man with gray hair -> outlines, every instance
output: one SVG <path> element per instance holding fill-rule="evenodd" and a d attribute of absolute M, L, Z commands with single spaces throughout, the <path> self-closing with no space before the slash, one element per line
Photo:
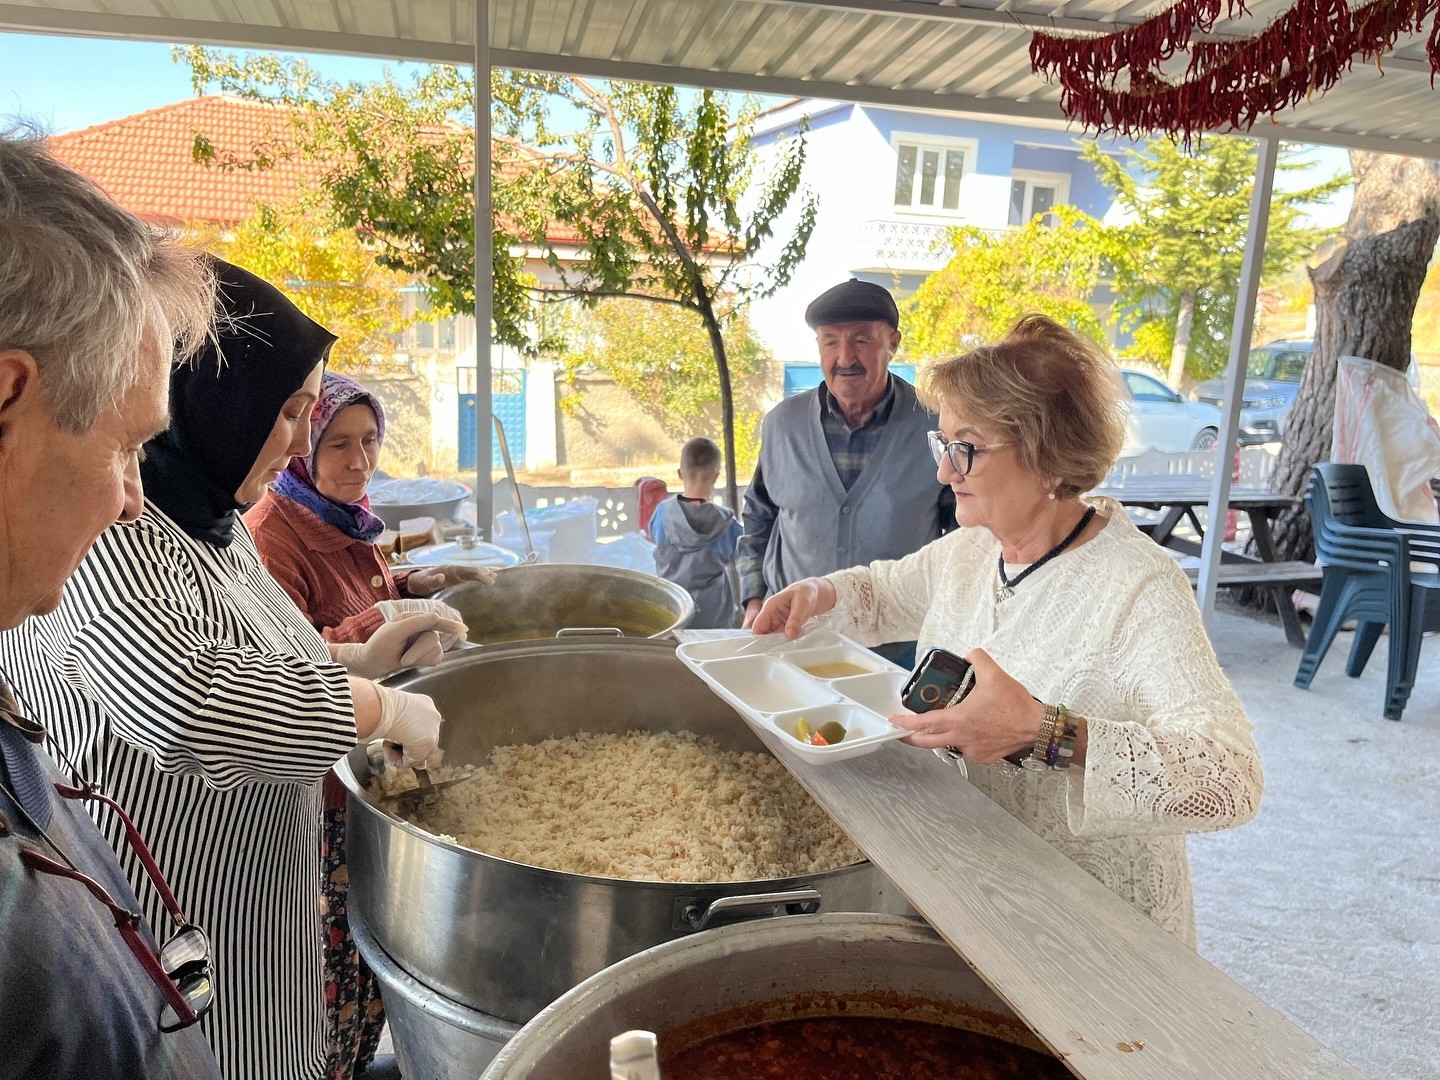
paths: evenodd
<path fill-rule="evenodd" d="M 58 607 L 66 581 L 105 527 L 139 516 L 143 503 L 138 467 L 139 448 L 166 425 L 171 356 L 189 356 L 211 329 L 214 283 L 199 256 L 159 237 L 54 158 L 39 139 L 26 132 L 0 133 L 0 631 Z M 42 752 L 47 742 L 40 702 L 19 703 L 0 671 L 0 1013 L 4 1026 L 0 1078 L 219 1078 L 219 1070 L 197 1022 L 214 1000 L 207 939 L 190 925 L 127 819 L 64 760 L 64 774 Z M 85 811 L 88 805 L 145 870 L 177 924 L 161 948 L 139 914 L 141 906 L 109 844 Z"/>
<path fill-rule="evenodd" d="M 939 420 L 920 405 L 913 386 L 889 372 L 890 362 L 901 344 L 898 308 L 888 289 L 853 278 L 825 291 L 806 308 L 805 321 L 815 331 L 823 380 L 817 388 L 781 402 L 763 420 L 759 460 L 747 492 L 738 563 L 746 629 L 752 625 L 765 599 L 796 581 L 875 561 L 903 558 L 955 527 L 955 494 L 939 482 L 926 437 Z M 884 656 L 908 666 L 913 657 L 913 642 L 877 648 Z"/>

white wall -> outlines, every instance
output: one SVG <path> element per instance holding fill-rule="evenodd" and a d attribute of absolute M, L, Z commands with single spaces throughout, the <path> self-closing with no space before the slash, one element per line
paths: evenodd
<path fill-rule="evenodd" d="M 750 314 L 756 331 L 780 362 L 812 362 L 818 358 L 813 332 L 804 324 L 804 310 L 811 300 L 828 288 L 847 279 L 857 259 L 860 232 L 857 223 L 880 216 L 894 185 L 894 159 L 887 140 L 867 121 L 858 107 L 853 107 L 852 120 L 818 127 L 807 135 L 806 186 L 821 195 L 816 225 L 806 256 L 796 270 L 790 284 L 770 298 L 753 303 Z M 796 214 L 793 209 L 775 229 L 776 238 L 787 238 L 793 231 Z M 777 152 L 767 146 L 762 152 L 762 163 L 773 160 Z"/>
<path fill-rule="evenodd" d="M 542 356 L 528 361 L 527 370 L 525 410 L 526 424 L 526 439 L 525 468 L 534 471 L 551 469 L 556 466 L 558 456 L 556 382 L 556 360 Z"/>
<path fill-rule="evenodd" d="M 889 286 L 900 298 L 945 260 L 928 253 L 929 242 L 947 226 L 963 224 L 998 231 L 1008 227 L 1012 178 L 1025 158 L 1065 155 L 1072 202 L 1091 213 L 1102 215 L 1111 207 L 1090 167 L 1079 165 L 1074 136 L 1064 132 L 1045 131 L 930 112 L 874 108 L 810 100 L 762 116 L 758 131 L 762 172 L 779 150 L 769 139 L 774 131 L 792 130 L 807 110 L 810 118 L 804 183 L 819 196 L 817 221 L 808 252 L 786 288 L 752 306 L 751 316 L 759 334 L 781 362 L 814 361 L 814 334 L 804 325 L 803 310 L 818 293 L 854 275 Z M 962 145 L 967 151 L 958 212 L 929 213 L 893 205 L 897 140 Z M 778 239 L 790 235 L 794 214 L 774 230 Z M 1034 165 L 1033 169 L 1058 170 L 1054 162 Z M 762 251 L 756 262 L 764 263 L 768 253 Z"/>

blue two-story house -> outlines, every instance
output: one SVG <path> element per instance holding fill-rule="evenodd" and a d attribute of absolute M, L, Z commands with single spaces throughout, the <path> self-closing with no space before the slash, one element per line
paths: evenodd
<path fill-rule="evenodd" d="M 964 224 L 997 231 L 1023 223 L 1056 205 L 1069 204 L 1100 220 L 1117 219 L 1113 196 L 1080 154 L 1081 135 L 1046 128 L 973 120 L 950 114 L 906 110 L 813 99 L 797 99 L 768 110 L 758 118 L 753 142 L 763 158 L 808 117 L 806 184 L 818 199 L 818 219 L 806 256 L 788 287 L 751 307 L 756 330 L 786 368 L 787 395 L 818 383 L 814 337 L 803 321 L 804 307 L 816 294 L 851 275 L 890 287 L 902 299 L 949 259 L 942 240 L 947 227 Z M 1120 152 L 1126 144 L 1105 141 L 1106 148 Z M 1097 307 L 1105 307 L 1109 297 L 1096 296 Z"/>

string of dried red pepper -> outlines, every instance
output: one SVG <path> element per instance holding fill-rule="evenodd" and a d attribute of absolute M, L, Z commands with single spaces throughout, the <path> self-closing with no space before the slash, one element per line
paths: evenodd
<path fill-rule="evenodd" d="M 1090 128 L 1130 136 L 1158 130 L 1187 138 L 1204 131 L 1250 128 L 1256 120 L 1331 89 L 1358 59 L 1379 61 L 1401 35 L 1423 32 L 1428 24 L 1427 55 L 1433 72 L 1440 73 L 1440 0 L 1379 0 L 1353 9 L 1343 0 L 1300 0 L 1254 37 L 1193 42 L 1194 33 L 1207 33 L 1223 11 L 1229 17 L 1243 10 L 1241 0 L 1182 0 L 1163 15 L 1112 34 L 1086 39 L 1036 33 L 1031 44 L 1032 67 L 1038 73 L 1057 77 L 1061 85 L 1061 111 Z M 1189 51 L 1187 70 L 1177 81 L 1167 77 L 1160 67 L 1178 53 Z"/>

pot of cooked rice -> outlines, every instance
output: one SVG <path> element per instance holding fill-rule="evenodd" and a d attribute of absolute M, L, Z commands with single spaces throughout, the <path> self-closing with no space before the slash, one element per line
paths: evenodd
<path fill-rule="evenodd" d="M 656 944 L 739 919 L 829 911 L 905 911 L 905 902 L 731 710 L 681 664 L 670 641 L 571 639 L 506 644 L 454 656 L 437 667 L 396 677 L 395 685 L 432 696 L 446 721 L 441 736 L 446 774 L 476 766 L 467 780 L 423 800 L 381 801 L 383 795 L 415 783 L 408 770 L 370 779 L 362 746 L 336 768 L 350 792 L 348 855 L 351 904 L 380 948 L 400 967 L 450 1001 L 510 1023 L 524 1023 L 545 1005 L 590 975 Z"/>
<path fill-rule="evenodd" d="M 890 915 L 841 913 L 734 926 L 656 946 L 586 980 L 540 1012 L 503 1047 L 481 1080 L 607 1080 L 610 1038 L 632 1029 L 657 1033 L 661 1075 L 676 1080 L 832 1080 L 836 1077 L 879 1076 L 920 1080 L 1059 1080 L 1072 1074 L 948 944 L 921 920 Z"/>
<path fill-rule="evenodd" d="M 533 564 L 500 569 L 493 584 L 467 583 L 441 591 L 436 597 L 460 611 L 468 627 L 468 642 L 482 645 L 525 640 L 552 639 L 559 633 L 590 632 L 637 638 L 662 638 L 689 624 L 695 612 L 693 597 L 681 586 L 651 574 L 614 567 L 574 564 Z"/>

